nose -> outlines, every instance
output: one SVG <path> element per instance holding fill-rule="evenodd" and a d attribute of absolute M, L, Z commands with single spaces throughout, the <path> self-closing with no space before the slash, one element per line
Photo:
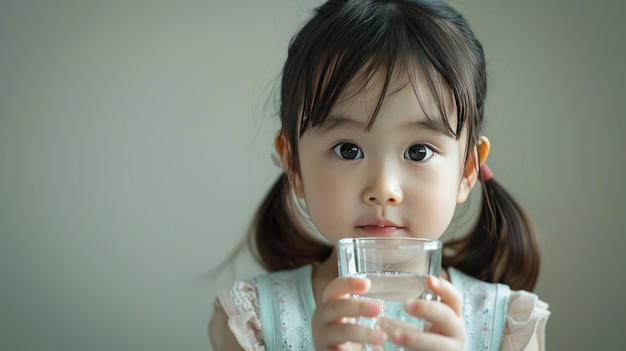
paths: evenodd
<path fill-rule="evenodd" d="M 371 205 L 397 205 L 403 202 L 403 193 L 399 176 L 389 167 L 384 167 L 382 166 L 372 172 L 374 176 L 368 186 L 364 189 L 362 197 L 364 202 Z"/>

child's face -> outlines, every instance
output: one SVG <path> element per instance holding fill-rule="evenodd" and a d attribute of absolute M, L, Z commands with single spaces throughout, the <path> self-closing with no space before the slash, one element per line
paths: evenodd
<path fill-rule="evenodd" d="M 371 83 L 355 95 L 347 88 L 349 98 L 341 100 L 335 105 L 322 128 L 310 128 L 302 137 L 299 143 L 300 176 L 295 193 L 304 198 L 312 221 L 320 232 L 333 243 L 342 238 L 368 236 L 404 236 L 438 239 L 450 223 L 457 203 L 465 200 L 474 183 L 464 164 L 466 137 L 458 139 L 431 128 L 411 85 L 400 87 L 390 87 L 389 92 L 396 92 L 388 95 L 371 129 L 367 132 L 366 125 L 375 108 L 382 82 Z M 425 109 L 438 120 L 433 100 L 423 102 Z"/>

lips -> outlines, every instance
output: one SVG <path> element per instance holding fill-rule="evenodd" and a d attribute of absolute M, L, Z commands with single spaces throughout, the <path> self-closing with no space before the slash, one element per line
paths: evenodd
<path fill-rule="evenodd" d="M 358 227 L 370 235 L 379 236 L 389 236 L 404 228 L 390 221 L 386 220 L 380 220 L 372 224 L 368 224 L 364 225 Z"/>

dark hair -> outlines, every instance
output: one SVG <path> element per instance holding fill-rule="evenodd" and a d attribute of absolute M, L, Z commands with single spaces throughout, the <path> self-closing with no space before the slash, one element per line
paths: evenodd
<path fill-rule="evenodd" d="M 319 242 L 308 234 L 296 217 L 292 199 L 289 175 L 298 175 L 298 141 L 308 128 L 321 126 L 347 85 L 359 78 L 364 78 L 364 86 L 374 74 L 382 75 L 385 83 L 378 101 L 378 107 L 371 116 L 368 128 L 372 126 L 389 87 L 401 72 L 407 74 L 417 96 L 417 83 L 426 84 L 439 110 L 440 122 L 428 117 L 450 135 L 458 139 L 467 131 L 466 159 L 477 145 L 483 118 L 483 109 L 487 86 L 483 49 L 463 17 L 444 2 L 432 0 L 329 0 L 317 9 L 314 15 L 292 39 L 282 74 L 280 101 L 281 134 L 284 138 L 289 159 L 287 172 L 279 177 L 262 203 L 252 224 L 248 239 L 257 260 L 269 271 L 289 269 L 324 260 L 332 253 L 332 246 Z M 532 290 L 538 277 L 540 256 L 535 229 L 523 210 L 494 179 L 484 182 L 480 176 L 483 192 L 482 209 L 475 227 L 467 236 L 446 244 L 443 262 L 444 267 L 454 267 L 484 281 L 505 283 L 516 289 Z M 457 116 L 456 122 L 448 120 L 450 113 L 445 113 L 452 100 Z"/>

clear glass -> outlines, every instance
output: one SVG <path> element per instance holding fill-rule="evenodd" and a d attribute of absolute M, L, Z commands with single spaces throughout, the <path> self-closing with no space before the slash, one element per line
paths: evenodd
<path fill-rule="evenodd" d="M 337 245 L 339 276 L 344 277 L 348 276 L 365 277 L 369 278 L 371 282 L 371 288 L 367 293 L 360 295 L 354 295 L 353 298 L 375 299 L 382 303 L 383 309 L 382 314 L 375 318 L 359 318 L 358 323 L 372 328 L 383 329 L 390 334 L 398 327 L 419 330 L 423 330 L 423 321 L 406 313 L 403 306 L 406 300 L 417 298 L 434 299 L 438 298 L 427 288 L 427 276 L 440 276 L 442 243 L 436 240 L 413 238 L 365 237 L 363 238 L 348 238 L 340 240 Z M 388 342 L 384 346 L 384 350 L 405 350 L 401 347 Z M 361 350 L 372 350 L 373 345 L 363 345 Z"/>

